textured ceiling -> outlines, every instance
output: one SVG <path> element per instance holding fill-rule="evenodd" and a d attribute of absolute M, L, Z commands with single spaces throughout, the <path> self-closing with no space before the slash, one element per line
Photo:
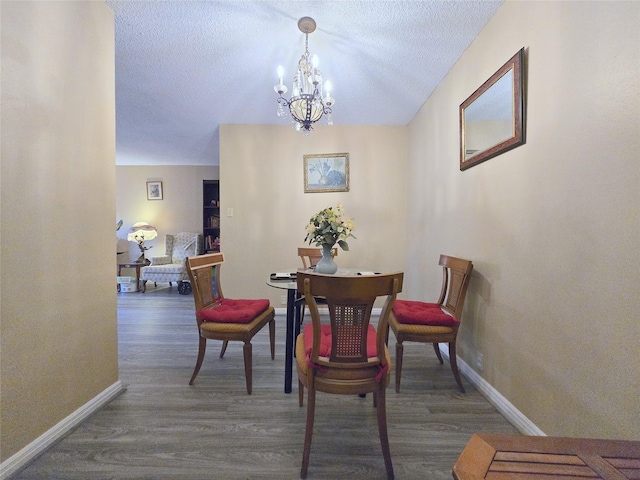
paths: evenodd
<path fill-rule="evenodd" d="M 193 1 L 105 0 L 115 13 L 116 59 L 116 164 L 124 165 L 219 165 L 218 128 L 220 124 L 290 124 L 290 119 L 276 117 L 276 69 L 281 63 L 285 70 L 285 84 L 291 89 L 292 72 L 304 50 L 304 35 L 298 30 L 297 20 L 309 15 L 317 21 L 317 30 L 309 36 L 309 51 L 318 55 L 325 80 L 331 80 L 336 101 L 333 111 L 334 128 L 344 125 L 403 125 L 407 124 L 501 4 L 503 0 L 459 1 L 421 0 L 407 1 L 353 0 L 333 1 L 245 1 L 235 0 Z M 292 135 L 303 135 L 292 128 Z"/>

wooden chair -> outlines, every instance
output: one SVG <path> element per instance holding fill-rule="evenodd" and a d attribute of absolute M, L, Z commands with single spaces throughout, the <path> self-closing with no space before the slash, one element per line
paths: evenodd
<path fill-rule="evenodd" d="M 325 275 L 308 272 L 297 272 L 298 291 L 303 292 L 313 320 L 296 339 L 296 357 L 299 381 L 299 405 L 303 406 L 305 386 L 308 391 L 307 415 L 301 472 L 301 478 L 306 478 L 313 432 L 316 392 L 352 395 L 372 392 L 377 413 L 379 435 L 388 478 L 394 477 L 387 432 L 386 415 L 386 388 L 389 384 L 391 363 L 386 343 L 388 318 L 397 294 L 402 289 L 403 273 L 363 276 L 339 276 Z M 377 331 L 370 323 L 370 316 L 374 302 L 378 296 L 387 296 L 379 319 Z M 330 324 L 321 325 L 316 297 L 326 297 L 330 315 Z"/>
<path fill-rule="evenodd" d="M 274 360 L 275 348 L 275 312 L 268 299 L 249 300 L 245 299 L 237 300 L 225 298 L 221 290 L 220 271 L 224 258 L 222 253 L 215 253 L 205 255 L 186 258 L 187 270 L 192 286 L 199 337 L 199 348 L 197 362 L 189 384 L 192 385 L 201 368 L 205 353 L 207 339 L 223 340 L 220 358 L 224 355 L 229 341 L 244 341 L 243 349 L 247 394 L 252 394 L 252 347 L 251 340 L 256 333 L 269 323 L 271 359 Z"/>
<path fill-rule="evenodd" d="M 449 343 L 449 358 L 452 371 L 461 392 L 465 392 L 457 366 L 456 351 L 456 340 L 466 294 L 473 266 L 471 261 L 445 255 L 440 255 L 439 265 L 443 267 L 443 283 L 438 303 L 429 303 L 416 301 L 400 300 L 396 301 L 389 319 L 389 326 L 393 330 L 397 340 L 396 349 L 396 375 L 395 384 L 396 392 L 400 392 L 400 387 L 404 341 L 432 343 L 441 365 L 443 362 L 438 343 Z"/>
<path fill-rule="evenodd" d="M 322 257 L 322 248 L 300 247 L 298 250 L 298 255 L 301 259 L 305 270 L 315 266 L 319 262 Z M 338 248 L 334 246 L 332 253 L 334 257 L 338 255 Z"/>
<path fill-rule="evenodd" d="M 322 257 L 322 248 L 314 248 L 298 247 L 298 254 L 301 258 L 304 270 L 310 269 L 318 263 Z M 301 324 L 304 320 L 306 304 L 303 297 L 300 302 L 302 305 L 302 311 L 300 319 Z M 315 301 L 320 305 L 326 305 L 326 302 L 319 296 Z M 334 247 L 332 250 L 332 256 L 334 257 L 338 255 L 338 248 Z"/>

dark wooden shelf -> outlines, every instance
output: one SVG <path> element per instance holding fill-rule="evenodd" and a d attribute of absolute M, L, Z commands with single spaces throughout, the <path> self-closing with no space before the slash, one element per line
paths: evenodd
<path fill-rule="evenodd" d="M 220 213 L 219 215 L 220 208 L 219 203 L 220 199 L 219 180 L 203 180 L 203 229 L 204 253 L 220 252 L 220 246 L 219 239 L 220 237 Z M 211 204 L 212 200 L 216 205 Z M 212 224 L 217 224 L 217 226 L 212 226 Z"/>

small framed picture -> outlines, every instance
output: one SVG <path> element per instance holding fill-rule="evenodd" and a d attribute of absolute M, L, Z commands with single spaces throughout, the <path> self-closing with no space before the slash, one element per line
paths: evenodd
<path fill-rule="evenodd" d="M 161 181 L 152 181 L 146 182 L 147 188 L 147 200 L 163 200 L 163 187 Z"/>
<path fill-rule="evenodd" d="M 331 154 L 318 154 L 304 155 L 304 193 L 330 192 L 349 192 L 349 153 L 333 153 Z"/>

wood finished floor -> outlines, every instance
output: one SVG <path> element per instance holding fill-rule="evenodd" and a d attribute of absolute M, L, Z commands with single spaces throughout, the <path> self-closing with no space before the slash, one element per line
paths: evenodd
<path fill-rule="evenodd" d="M 283 394 L 285 316 L 277 316 L 276 360 L 272 361 L 268 353 L 268 328 L 258 333 L 253 342 L 253 394 L 246 395 L 241 343 L 231 343 L 223 359 L 218 358 L 220 343 L 210 341 L 203 366 L 194 386 L 188 385 L 198 349 L 192 297 L 179 295 L 175 287 L 149 286 L 146 293 L 118 293 L 118 315 L 120 378 L 127 390 L 18 473 L 11 480 L 61 479 L 65 480 L 120 479 L 299 479 L 306 410 L 298 406 L 296 371 L 292 394 Z M 401 393 L 395 394 L 393 373 L 387 397 L 389 439 L 396 479 L 452 479 L 451 468 L 474 432 L 519 433 L 464 377 L 466 394 L 459 393 L 447 362 L 440 366 L 430 345 L 406 344 Z M 386 479 L 386 474 L 378 437 L 376 418 L 371 397 L 341 396 L 319 393 L 308 479 Z M 396 340 L 391 333 L 392 359 Z"/>

